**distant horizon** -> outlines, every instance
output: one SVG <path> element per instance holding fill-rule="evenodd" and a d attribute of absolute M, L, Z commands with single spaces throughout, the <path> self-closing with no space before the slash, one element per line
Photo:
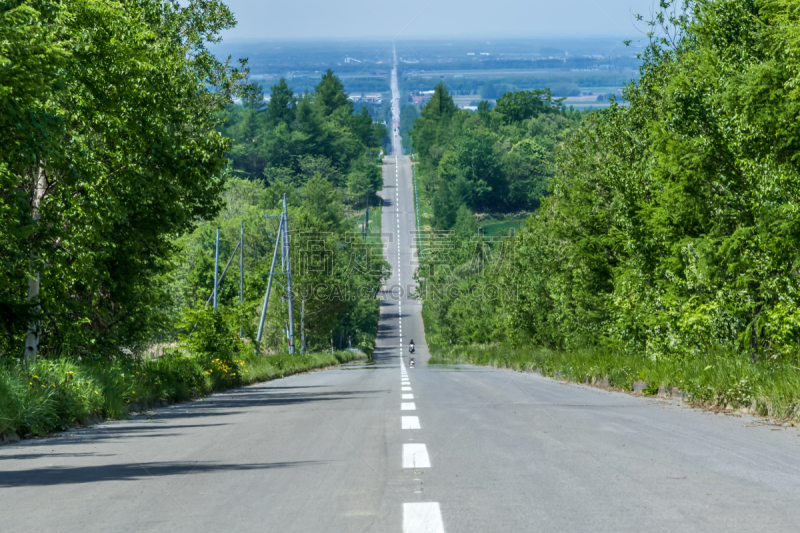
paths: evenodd
<path fill-rule="evenodd" d="M 630 39 L 632 37 L 614 34 L 597 34 L 593 35 L 572 36 L 568 35 L 553 35 L 532 37 L 514 36 L 452 36 L 442 37 L 438 36 L 428 37 L 418 36 L 403 38 L 382 38 L 377 36 L 343 37 L 279 37 L 275 38 L 265 37 L 226 37 L 219 44 L 227 43 L 252 42 L 324 42 L 329 41 L 346 42 L 351 41 L 362 42 L 401 43 L 405 41 L 410 42 L 433 41 L 448 41 L 461 42 L 491 39 L 498 42 L 519 41 L 575 40 L 602 39 Z M 635 44 L 637 39 L 631 39 Z"/>
<path fill-rule="evenodd" d="M 497 0 L 490 5 L 476 0 L 407 0 L 401 5 L 383 0 L 353 1 L 294 0 L 289 3 L 276 3 L 251 0 L 224 0 L 238 22 L 238 26 L 221 34 L 226 39 L 298 39 L 347 40 L 398 39 L 409 40 L 569 38 L 618 36 L 625 39 L 643 37 L 649 28 L 645 22 L 635 20 L 638 14 L 650 20 L 658 2 L 654 0 L 562 0 L 558 2 L 532 2 L 528 0 Z"/>

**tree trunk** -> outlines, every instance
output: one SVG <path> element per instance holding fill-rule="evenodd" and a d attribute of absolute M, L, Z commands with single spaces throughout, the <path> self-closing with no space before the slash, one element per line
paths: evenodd
<path fill-rule="evenodd" d="M 40 208 L 47 186 L 46 175 L 43 166 L 39 166 L 35 172 L 33 180 L 33 188 L 31 196 L 32 216 L 35 225 L 41 220 Z M 29 324 L 28 331 L 26 335 L 24 357 L 26 364 L 32 364 L 36 359 L 38 352 L 40 333 L 40 323 L 37 319 Z M 29 302 L 37 299 L 40 292 L 40 272 L 33 272 L 29 278 L 27 298 Z M 32 246 L 31 251 L 31 267 L 36 269 L 36 254 Z"/>
<path fill-rule="evenodd" d="M 306 337 L 305 330 L 305 306 L 306 300 L 305 296 L 302 297 L 301 312 L 301 319 L 300 323 L 301 333 L 301 353 L 306 353 L 308 348 L 307 347 Z"/>

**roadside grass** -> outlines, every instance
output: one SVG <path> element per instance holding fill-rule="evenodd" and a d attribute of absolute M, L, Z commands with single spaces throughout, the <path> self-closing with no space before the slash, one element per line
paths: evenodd
<path fill-rule="evenodd" d="M 783 420 L 800 419 L 800 367 L 792 360 L 766 360 L 752 363 L 747 355 L 724 349 L 712 350 L 702 356 L 682 361 L 655 361 L 610 350 L 592 349 L 563 351 L 531 347 L 512 347 L 500 344 L 445 347 L 438 348 L 428 364 L 455 364 L 464 363 L 529 372 L 540 370 L 543 375 L 565 379 L 576 382 L 589 382 L 607 377 L 609 386 L 630 391 L 634 382 L 646 382 L 643 394 L 655 395 L 659 388 L 677 388 L 683 391 L 695 405 L 712 408 L 745 410 L 751 413 Z"/>
<path fill-rule="evenodd" d="M 429 230 L 433 222 L 432 194 L 426 190 L 422 184 L 423 180 L 420 175 L 418 168 L 418 163 L 412 158 L 412 172 L 416 193 L 415 203 L 418 207 L 418 212 L 420 228 L 422 232 Z"/>
<path fill-rule="evenodd" d="M 91 361 L 84 360 L 80 362 L 68 354 L 54 359 L 41 359 L 27 369 L 15 360 L 0 366 L 0 436 L 16 433 L 20 435 L 42 435 L 74 426 L 96 417 L 126 419 L 130 410 L 136 411 L 165 402 L 170 403 L 184 401 L 217 391 L 278 378 L 367 358 L 362 352 L 313 353 L 305 355 L 278 355 L 266 357 L 243 350 L 234 358 L 226 359 L 189 355 L 177 349 L 170 349 L 156 358 Z"/>
<path fill-rule="evenodd" d="M 367 238 L 367 242 L 382 242 L 380 237 L 381 229 L 382 205 L 377 205 L 370 209 L 369 218 L 369 232 Z M 356 219 L 357 227 L 362 228 L 365 222 L 364 210 L 362 208 L 360 214 Z"/>

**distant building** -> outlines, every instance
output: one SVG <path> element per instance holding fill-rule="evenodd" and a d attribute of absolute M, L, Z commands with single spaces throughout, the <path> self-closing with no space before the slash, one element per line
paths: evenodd
<path fill-rule="evenodd" d="M 381 104 L 383 100 L 383 96 L 382 93 L 349 93 L 348 99 L 354 102 L 360 102 L 376 104 Z"/>

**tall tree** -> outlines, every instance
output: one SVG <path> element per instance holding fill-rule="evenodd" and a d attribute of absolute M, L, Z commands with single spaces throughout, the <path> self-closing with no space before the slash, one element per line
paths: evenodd
<path fill-rule="evenodd" d="M 270 126 L 274 127 L 280 124 L 290 125 L 294 122 L 296 113 L 297 105 L 293 91 L 288 85 L 283 76 L 278 83 L 271 87 L 271 93 L 270 100 L 267 107 L 267 119 Z"/>
<path fill-rule="evenodd" d="M 442 81 L 435 88 L 433 94 L 430 99 L 421 110 L 421 114 L 423 118 L 434 121 L 438 121 L 450 117 L 458 111 L 453 99 Z"/>
<path fill-rule="evenodd" d="M 350 115 L 353 106 L 347 95 L 343 84 L 330 68 L 322 77 L 320 82 L 316 87 L 316 103 L 321 114 L 326 117 L 331 115 L 341 108 L 347 108 L 347 115 Z"/>
<path fill-rule="evenodd" d="M 0 131 L 2 146 L 0 153 L 0 354 L 14 344 L 14 335 L 27 328 L 33 357 L 38 344 L 38 310 L 39 266 L 38 251 L 47 237 L 43 231 L 37 231 L 38 209 L 45 191 L 42 168 L 58 149 L 59 139 L 63 136 L 64 124 L 52 100 L 59 87 L 55 82 L 69 57 L 69 51 L 63 41 L 63 19 L 69 15 L 63 4 L 41 5 L 35 2 L 13 0 L 0 8 Z"/>
<path fill-rule="evenodd" d="M 414 129 L 410 132 L 413 145 L 423 160 L 431 156 L 431 149 L 436 146 L 444 144 L 451 118 L 459 112 L 444 84 L 440 82 L 435 88 L 434 93 L 431 98 L 421 110 L 421 116 L 414 124 Z M 438 165 L 438 160 L 433 162 Z"/>
<path fill-rule="evenodd" d="M 536 117 L 544 113 L 552 113 L 560 111 L 560 103 L 563 99 L 553 99 L 554 94 L 548 89 L 538 89 L 530 91 L 520 91 L 505 93 L 502 97 L 498 99 L 494 111 L 503 116 L 504 120 L 508 122 L 520 122 L 527 119 Z"/>
<path fill-rule="evenodd" d="M 1 263 L 12 263 L 11 270 L 26 272 L 31 280 L 31 292 L 42 287 L 36 302 L 40 311 L 36 330 L 27 342 L 33 357 L 40 342 L 53 347 L 67 342 L 79 348 L 102 347 L 112 350 L 144 340 L 159 317 L 163 294 L 152 278 L 167 267 L 172 248 L 169 238 L 190 228 L 198 218 L 211 216 L 218 210 L 227 141 L 217 131 L 219 123 L 214 113 L 229 103 L 233 94 L 248 97 L 242 72 L 216 60 L 206 48 L 207 41 L 216 39 L 216 31 L 234 26 L 232 13 L 220 1 L 191 1 L 184 7 L 155 0 L 146 0 L 124 5 L 104 0 L 44 4 L 37 16 L 28 10 L 27 31 L 10 37 L 5 50 L 22 50 L 38 32 L 50 31 L 65 52 L 50 67 L 37 67 L 42 85 L 49 87 L 29 103 L 50 112 L 58 128 L 50 131 L 51 149 L 40 143 L 6 175 L 11 188 L 3 188 L 1 213 L 21 192 L 29 198 L 28 206 L 20 212 L 27 228 L 28 253 L 3 257 Z M 0 95 L 15 91 L 20 65 L 4 62 L 2 68 L 12 76 L 0 76 Z M 3 299 L 17 305 L 27 297 L 19 286 L 2 285 Z M 15 323 L 5 323 L 12 331 L 12 343 L 21 333 Z M 14 131 L 3 130 L 3 143 L 13 142 Z M 40 41 L 40 51 L 50 46 Z"/>

